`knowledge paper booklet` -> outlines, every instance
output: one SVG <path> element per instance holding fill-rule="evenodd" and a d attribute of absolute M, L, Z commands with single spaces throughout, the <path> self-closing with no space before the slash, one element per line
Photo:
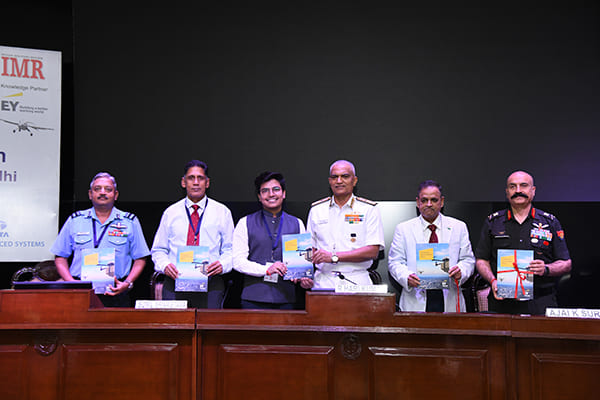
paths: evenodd
<path fill-rule="evenodd" d="M 88 248 L 82 250 L 83 262 L 81 270 L 81 281 L 91 281 L 95 294 L 103 294 L 109 290 L 109 286 L 114 286 L 115 272 L 115 248 Z"/>
<path fill-rule="evenodd" d="M 206 292 L 208 284 L 207 268 L 210 263 L 209 258 L 209 250 L 208 246 L 183 246 L 178 249 L 176 267 L 179 271 L 179 275 L 175 281 L 175 291 L 192 292 Z"/>
<path fill-rule="evenodd" d="M 498 249 L 497 262 L 497 280 L 498 296 L 502 298 L 509 298 L 523 300 L 528 300 L 533 299 L 533 294 L 534 290 L 533 285 L 534 274 L 529 269 L 529 265 L 533 258 L 533 250 Z"/>
<path fill-rule="evenodd" d="M 416 264 L 417 270 L 417 274 L 420 280 L 419 288 L 426 289 L 445 289 L 449 288 L 450 278 L 448 273 L 449 269 L 449 243 L 416 243 L 416 253 L 417 259 Z"/>
<path fill-rule="evenodd" d="M 292 234 L 282 235 L 282 254 L 283 262 L 287 268 L 287 272 L 284 276 L 283 280 L 287 280 L 303 278 L 313 278 L 312 249 L 312 241 L 310 233 L 304 233 L 302 234 Z"/>

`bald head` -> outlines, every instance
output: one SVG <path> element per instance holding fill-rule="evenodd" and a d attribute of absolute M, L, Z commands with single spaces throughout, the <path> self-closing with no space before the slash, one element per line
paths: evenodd
<path fill-rule="evenodd" d="M 534 181 L 532 176 L 528 173 L 524 171 L 515 171 L 508 176 L 507 181 L 507 188 L 510 181 L 518 180 L 522 181 L 527 180 L 529 181 L 531 186 L 534 186 Z"/>
<path fill-rule="evenodd" d="M 515 171 L 507 177 L 506 192 L 507 198 L 513 210 L 522 209 L 528 209 L 535 195 L 536 188 L 535 188 L 532 176 L 526 172 L 522 171 Z"/>
<path fill-rule="evenodd" d="M 343 167 L 347 167 L 351 170 L 353 175 L 356 175 L 356 173 L 354 165 L 350 162 L 346 160 L 336 160 L 330 167 L 330 176 L 331 174 L 333 169 L 338 166 Z"/>

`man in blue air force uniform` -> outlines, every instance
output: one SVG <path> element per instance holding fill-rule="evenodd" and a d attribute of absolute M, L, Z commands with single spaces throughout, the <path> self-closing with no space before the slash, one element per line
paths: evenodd
<path fill-rule="evenodd" d="M 93 248 L 115 248 L 115 282 L 104 295 L 99 296 L 104 305 L 110 307 L 131 307 L 131 302 L 128 292 L 143 270 L 145 263 L 145 257 L 150 254 L 138 218 L 133 214 L 119 210 L 113 206 L 119 195 L 115 178 L 106 172 L 100 172 L 92 180 L 88 194 L 93 206 L 89 209 L 76 212 L 69 217 L 62 228 L 51 250 L 55 256 L 55 264 L 60 275 L 66 282 L 80 279 L 83 260 L 82 250 Z M 68 259 L 73 253 L 73 260 L 69 267 Z"/>

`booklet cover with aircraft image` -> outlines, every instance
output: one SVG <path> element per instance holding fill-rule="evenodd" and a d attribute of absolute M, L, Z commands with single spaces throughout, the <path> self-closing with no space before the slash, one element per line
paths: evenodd
<path fill-rule="evenodd" d="M 533 282 L 534 274 L 528 268 L 530 263 L 533 259 L 533 250 L 498 249 L 497 260 L 497 280 L 498 296 L 504 298 L 509 298 L 523 300 L 528 300 L 533 299 Z"/>
<path fill-rule="evenodd" d="M 283 262 L 287 268 L 287 272 L 282 279 L 287 280 L 305 278 L 313 278 L 312 249 L 312 241 L 310 233 L 305 233 L 301 234 L 292 234 L 282 235 L 282 254 Z"/>
<path fill-rule="evenodd" d="M 208 283 L 207 268 L 210 263 L 209 258 L 209 246 L 183 246 L 178 249 L 176 267 L 179 271 L 179 275 L 175 281 L 175 291 L 192 292 L 207 292 Z"/>
<path fill-rule="evenodd" d="M 420 280 L 419 288 L 424 289 L 445 289 L 449 288 L 450 278 L 448 273 L 449 269 L 449 243 L 416 243 L 416 253 L 417 259 L 416 264 L 417 270 L 417 274 Z"/>
<path fill-rule="evenodd" d="M 109 286 L 114 286 L 115 282 L 115 248 L 89 248 L 85 249 L 82 249 L 83 263 L 81 270 L 81 281 L 91 281 L 95 294 L 103 294 L 109 291 Z"/>

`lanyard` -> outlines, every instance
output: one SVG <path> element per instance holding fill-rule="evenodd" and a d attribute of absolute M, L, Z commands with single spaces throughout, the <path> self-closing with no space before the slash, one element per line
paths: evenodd
<path fill-rule="evenodd" d="M 199 245 L 199 235 L 200 227 L 202 223 L 203 217 L 205 213 L 208 203 L 208 198 L 204 209 L 200 215 L 199 220 L 197 226 L 194 227 L 194 226 L 191 219 L 191 214 L 190 214 L 188 206 L 185 206 L 186 213 L 188 218 L 189 224 L 191 226 L 194 233 L 194 239 L 195 243 Z"/>
<path fill-rule="evenodd" d="M 284 217 L 284 215 L 282 212 L 277 231 L 277 236 L 275 239 L 273 236 L 266 221 L 264 214 L 261 210 L 261 214 L 264 225 L 270 238 L 272 242 L 272 252 L 274 253 L 275 249 L 276 249 L 278 244 L 281 237 L 281 234 Z"/>
<path fill-rule="evenodd" d="M 107 223 L 103 229 L 99 238 L 97 240 L 96 235 L 96 230 L 95 221 L 92 217 L 93 235 L 93 240 L 94 248 L 98 248 L 99 245 L 106 232 L 107 228 L 109 227 L 110 223 Z"/>

